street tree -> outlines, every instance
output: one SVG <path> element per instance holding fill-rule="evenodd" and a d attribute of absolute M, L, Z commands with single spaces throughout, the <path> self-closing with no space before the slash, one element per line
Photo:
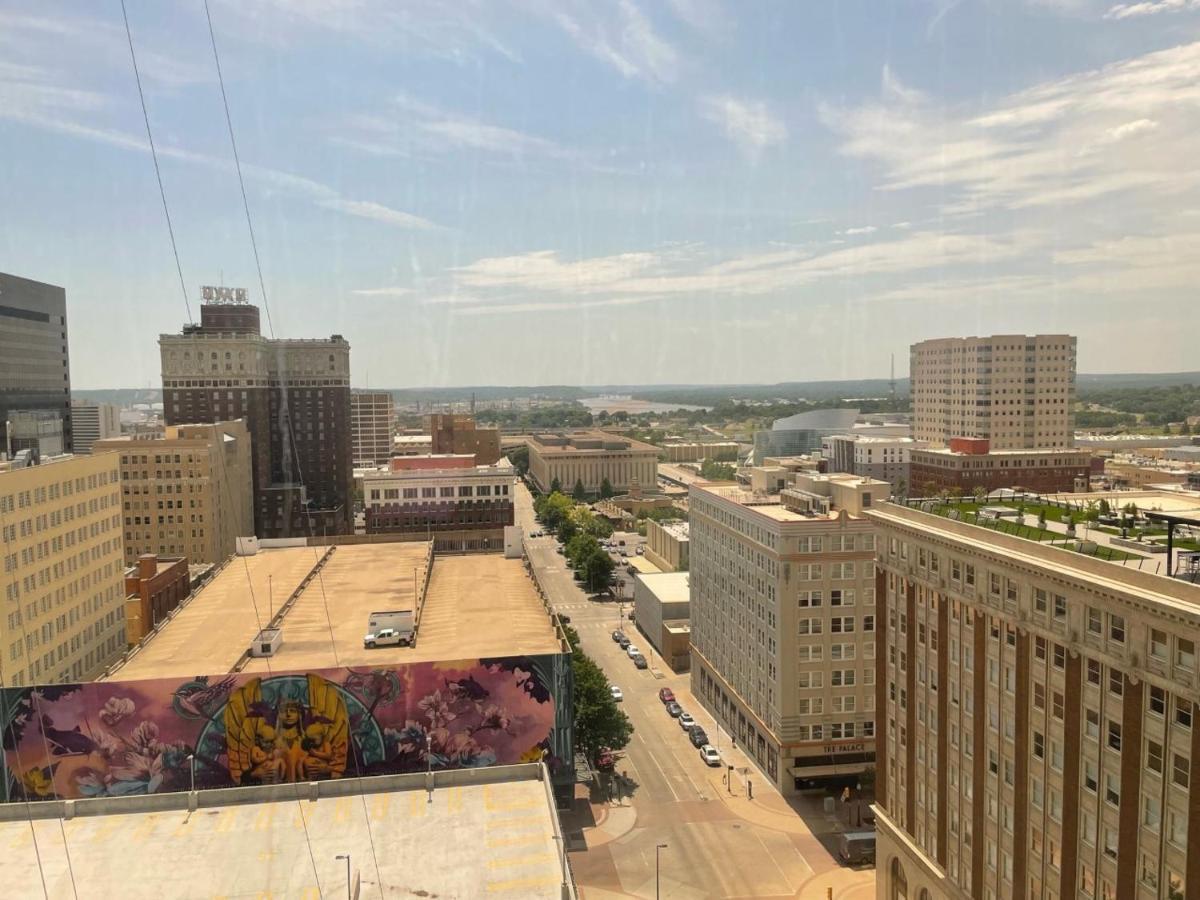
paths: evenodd
<path fill-rule="evenodd" d="M 574 711 L 574 733 L 577 749 L 583 750 L 594 764 L 601 749 L 620 750 L 627 746 L 633 732 L 633 725 L 611 696 L 610 685 L 601 669 L 583 652 L 577 649 L 571 654 L 574 679 L 573 699 Z"/>
<path fill-rule="evenodd" d="M 587 500 L 587 493 L 584 485 L 581 479 L 577 479 L 572 494 L 573 499 L 577 502 L 582 503 Z"/>
<path fill-rule="evenodd" d="M 557 478 L 553 478 L 550 487 L 550 493 L 561 493 L 562 489 L 561 481 Z"/>
<path fill-rule="evenodd" d="M 614 496 L 615 492 L 608 477 L 604 477 L 602 481 L 599 494 L 602 499 L 608 499 Z"/>
<path fill-rule="evenodd" d="M 583 561 L 581 571 L 586 589 L 591 592 L 598 592 L 608 587 L 613 574 L 614 564 L 610 555 L 598 547 L 594 551 L 587 555 Z"/>

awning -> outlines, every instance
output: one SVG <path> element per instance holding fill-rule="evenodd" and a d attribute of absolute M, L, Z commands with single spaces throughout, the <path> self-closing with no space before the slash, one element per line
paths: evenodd
<path fill-rule="evenodd" d="M 845 764 L 802 767 L 790 767 L 786 770 L 792 777 L 805 778 L 831 776 L 862 773 L 869 767 L 869 763 L 849 763 Z"/>

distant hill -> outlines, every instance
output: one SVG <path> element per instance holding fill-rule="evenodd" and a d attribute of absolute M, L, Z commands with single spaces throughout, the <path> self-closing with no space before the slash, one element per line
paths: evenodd
<path fill-rule="evenodd" d="M 1077 388 L 1083 390 L 1101 390 L 1127 388 L 1143 388 L 1166 387 L 1180 385 L 1200 385 L 1200 371 L 1176 373 L 1141 373 L 1119 374 L 1077 374 Z"/>

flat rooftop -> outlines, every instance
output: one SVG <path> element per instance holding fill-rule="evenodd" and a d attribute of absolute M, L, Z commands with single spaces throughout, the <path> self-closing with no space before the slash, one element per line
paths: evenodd
<path fill-rule="evenodd" d="M 783 523 L 811 523 L 836 521 L 842 511 L 833 507 L 828 515 L 806 515 L 789 508 L 782 503 L 781 495 L 757 492 L 732 483 L 702 483 L 692 485 L 692 490 L 701 491 L 742 506 L 775 521 Z M 860 479 L 864 484 L 879 483 L 866 478 Z M 846 512 L 852 520 L 862 518 Z"/>
<path fill-rule="evenodd" d="M 522 766 L 470 771 L 473 783 L 437 786 L 431 796 L 420 786 L 423 775 L 370 778 L 361 784 L 370 788 L 361 794 L 352 782 L 322 783 L 319 799 L 294 785 L 199 792 L 201 807 L 189 814 L 186 793 L 76 802 L 75 817 L 63 820 L 52 814 L 58 803 L 36 804 L 31 822 L 21 804 L 9 821 L 0 821 L 0 844 L 9 849 L 0 859 L 0 875 L 8 897 L 71 897 L 77 884 L 79 897 L 163 898 L 268 897 L 309 898 L 346 896 L 346 862 L 335 857 L 349 853 L 352 882 L 360 882 L 361 896 L 468 898 L 560 899 L 562 878 L 553 808 L 544 785 Z"/>
<path fill-rule="evenodd" d="M 521 561 L 493 554 L 435 557 L 414 647 L 363 648 L 370 612 L 416 608 L 414 584 L 424 586 L 428 542 L 393 542 L 373 544 L 261 549 L 255 556 L 235 558 L 105 680 L 128 680 L 232 671 L 262 627 L 325 558 L 325 563 L 275 625 L 282 630 L 282 644 L 271 658 L 250 658 L 243 672 L 346 666 L 382 665 L 491 656 L 550 654 L 563 652 L 555 627 Z"/>
<path fill-rule="evenodd" d="M 658 453 L 659 447 L 624 436 L 604 431 L 570 431 L 568 432 L 541 432 L 529 436 L 529 442 L 537 445 L 538 452 L 543 454 L 564 453 L 646 452 Z M 602 446 L 594 447 L 588 446 L 582 447 L 578 446 L 578 442 L 600 442 Z"/>
<path fill-rule="evenodd" d="M 690 602 L 689 577 L 688 572 L 671 572 L 639 575 L 639 581 L 645 585 L 661 603 L 669 603 Z"/>

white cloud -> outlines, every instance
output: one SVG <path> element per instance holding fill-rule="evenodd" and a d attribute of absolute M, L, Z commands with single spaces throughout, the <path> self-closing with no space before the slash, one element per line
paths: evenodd
<path fill-rule="evenodd" d="M 735 143 L 748 158 L 755 161 L 767 147 L 784 142 L 787 136 L 787 129 L 782 120 L 773 114 L 764 102 L 740 99 L 729 95 L 717 95 L 699 99 L 699 111 L 704 118 L 721 128 L 726 137 Z"/>
<path fill-rule="evenodd" d="M 635 78 L 657 84 L 666 84 L 676 81 L 680 64 L 679 55 L 674 46 L 658 35 L 651 21 L 632 0 L 620 0 L 615 4 L 589 4 L 580 0 L 525 0 L 527 8 L 553 22 L 583 50 L 616 70 L 625 78 Z"/>
<path fill-rule="evenodd" d="M 1146 2 L 1124 3 L 1115 5 L 1108 10 L 1104 17 L 1108 19 L 1118 20 L 1139 17 L 1167 12 L 1173 12 L 1200 9 L 1200 0 L 1146 0 Z"/>
<path fill-rule="evenodd" d="M 870 225 L 865 226 L 853 227 L 837 233 L 842 235 L 849 236 L 869 235 L 878 230 L 876 226 Z"/>

